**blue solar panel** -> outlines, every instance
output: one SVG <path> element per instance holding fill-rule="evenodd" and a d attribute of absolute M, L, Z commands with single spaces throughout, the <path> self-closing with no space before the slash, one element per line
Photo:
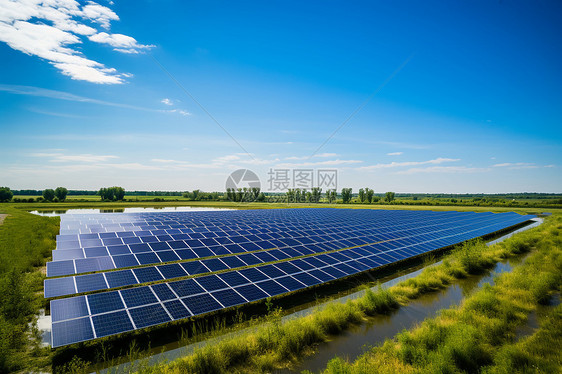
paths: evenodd
<path fill-rule="evenodd" d="M 115 288 L 130 285 L 136 284 L 137 282 L 133 274 L 132 270 L 123 270 L 119 271 L 106 272 L 105 275 L 106 279 L 110 288 Z"/>
<path fill-rule="evenodd" d="M 183 263 L 180 264 L 189 275 L 192 275 L 205 273 L 209 272 L 209 271 L 204 264 L 200 261 L 193 261 L 189 262 Z"/>
<path fill-rule="evenodd" d="M 175 251 L 178 256 L 183 260 L 187 260 L 196 258 L 198 257 L 193 250 L 189 249 L 179 249 Z"/>
<path fill-rule="evenodd" d="M 199 284 L 203 287 L 208 291 L 212 291 L 228 287 L 229 286 L 218 277 L 219 276 L 214 275 L 210 275 L 208 276 L 204 276 L 195 278 L 198 284 Z"/>
<path fill-rule="evenodd" d="M 137 328 L 147 327 L 171 321 L 170 317 L 164 308 L 159 304 L 151 305 L 144 306 L 137 308 L 129 309 L 129 312 L 134 323 Z"/>
<path fill-rule="evenodd" d="M 232 289 L 226 289 L 224 290 L 216 291 L 211 294 L 226 308 L 235 305 L 239 305 L 248 302 Z"/>
<path fill-rule="evenodd" d="M 86 313 L 92 313 L 92 321 L 82 334 L 92 334 L 91 323 L 95 326 L 97 336 L 103 336 L 190 316 L 183 300 L 195 315 L 218 309 L 281 294 L 353 274 L 492 232 L 529 219 L 516 214 L 466 213 L 421 211 L 417 212 L 331 209 L 292 210 L 179 213 L 162 213 L 88 216 L 83 222 L 81 217 L 65 216 L 61 221 L 61 231 L 57 238 L 57 250 L 53 251 L 53 261 L 46 264 L 49 277 L 140 265 L 131 253 L 139 254 L 140 264 L 145 264 L 191 260 L 197 257 L 222 256 L 220 258 L 147 267 L 124 271 L 90 275 L 49 280 L 45 281 L 45 295 L 63 296 L 70 293 L 95 291 L 109 287 L 119 287 L 163 279 L 161 272 L 168 279 L 190 275 L 197 278 L 124 290 L 112 293 L 113 301 L 104 301 L 105 293 L 89 295 L 88 299 L 67 298 L 68 307 L 62 303 L 51 304 L 54 326 L 62 321 L 89 320 Z M 108 310 L 125 307 L 120 298 L 121 293 L 132 315 L 134 311 L 138 325 L 130 324 L 129 314 L 121 309 L 118 313 L 124 324 L 123 328 L 109 326 Z M 65 337 L 59 326 L 53 329 L 53 344 L 74 343 L 76 338 Z M 200 277 L 199 274 L 247 266 L 260 265 L 256 268 L 225 272 L 215 276 Z M 316 253 L 320 255 L 266 266 L 260 264 Z M 257 250 L 254 254 L 229 255 Z M 327 256 L 324 251 L 340 250 Z M 375 244 L 368 243 L 393 239 Z M 204 290 L 214 293 L 215 298 Z"/>
<path fill-rule="evenodd" d="M 242 255 L 238 255 L 238 258 L 248 265 L 254 265 L 262 263 L 264 261 L 262 261 L 257 257 L 253 254 L 240 254 Z"/>
<path fill-rule="evenodd" d="M 75 294 L 76 292 L 74 281 L 73 277 L 66 277 L 64 278 L 45 279 L 44 284 L 44 297 L 47 298 L 55 297 L 64 295 Z"/>
<path fill-rule="evenodd" d="M 268 297 L 268 295 L 256 286 L 253 284 L 247 284 L 249 285 L 245 285 L 233 288 L 250 302 L 266 298 Z"/>
<path fill-rule="evenodd" d="M 89 295 L 87 296 L 88 302 L 90 309 L 91 314 L 96 314 L 123 309 L 126 308 L 125 307 L 117 290 L 112 292 L 100 293 Z"/>
<path fill-rule="evenodd" d="M 91 274 L 79 276 L 75 277 L 77 292 L 80 293 L 93 291 L 107 289 L 107 287 L 104 276 L 101 272 L 96 274 Z"/>
<path fill-rule="evenodd" d="M 273 296 L 281 294 L 286 292 L 289 291 L 278 283 L 272 280 L 265 280 L 267 281 L 260 282 L 256 284 L 258 286 L 263 290 L 270 296 Z"/>
<path fill-rule="evenodd" d="M 301 271 L 299 268 L 292 264 L 288 262 L 278 262 L 280 263 L 276 263 L 275 266 L 276 267 L 284 272 L 288 274 L 291 274 L 296 273 Z"/>
<path fill-rule="evenodd" d="M 52 346 L 57 347 L 74 343 L 93 339 L 94 335 L 89 317 L 63 321 L 52 324 Z"/>
<path fill-rule="evenodd" d="M 92 319 L 97 337 L 102 337 L 115 334 L 133 330 L 134 329 L 129 317 L 125 310 L 105 314 L 92 316 Z"/>
<path fill-rule="evenodd" d="M 125 254 L 130 254 L 131 252 L 128 247 L 129 246 L 123 245 L 118 245 L 114 246 L 108 246 L 107 248 L 109 252 L 109 254 L 113 256 Z"/>
<path fill-rule="evenodd" d="M 157 296 L 160 300 L 161 301 L 171 300 L 177 298 L 176 296 L 169 286 L 165 283 L 159 283 L 161 284 L 156 284 L 151 286 L 152 289 Z"/>
<path fill-rule="evenodd" d="M 178 264 L 169 264 L 165 265 L 157 266 L 157 267 L 165 278 L 166 279 L 171 279 L 186 276 L 188 275 L 186 271 Z"/>
<path fill-rule="evenodd" d="M 275 279 L 276 283 L 277 282 L 290 291 L 293 291 L 307 287 L 305 286 L 307 285 L 303 283 L 290 276 L 283 276 L 285 277 L 280 277 Z"/>
<path fill-rule="evenodd" d="M 182 319 L 191 316 L 190 312 L 186 308 L 181 301 L 176 299 L 176 300 L 167 301 L 163 303 L 166 309 L 172 316 L 173 320 Z"/>
<path fill-rule="evenodd" d="M 60 276 L 67 275 L 75 273 L 74 266 L 74 261 L 70 260 L 65 261 L 51 262 L 47 263 L 47 277 Z"/>
<path fill-rule="evenodd" d="M 279 277 L 285 275 L 285 273 L 275 266 L 273 265 L 264 265 L 259 267 L 259 270 L 271 278 Z"/>
<path fill-rule="evenodd" d="M 140 287 L 121 290 L 120 292 L 128 308 L 154 303 L 158 302 L 158 301 L 148 286 Z"/>
<path fill-rule="evenodd" d="M 218 277 L 232 287 L 238 286 L 240 285 L 249 283 L 249 281 L 237 272 L 225 272 L 227 273 L 218 274 Z"/>
<path fill-rule="evenodd" d="M 242 267 L 246 266 L 245 263 L 235 256 L 227 256 L 220 259 L 225 263 L 225 264 L 231 268 L 235 268 Z"/>
<path fill-rule="evenodd" d="M 169 283 L 170 286 L 179 297 L 189 296 L 200 293 L 204 292 L 204 289 L 192 279 L 188 279 Z"/>
<path fill-rule="evenodd" d="M 70 298 L 62 299 L 58 299 L 50 301 L 51 317 L 52 321 L 55 322 L 78 317 L 86 316 L 89 314 L 86 302 L 85 296 L 78 296 Z"/>
<path fill-rule="evenodd" d="M 207 260 L 202 260 L 202 261 L 208 269 L 212 272 L 228 269 L 228 266 L 223 262 L 219 259 L 209 259 Z"/>
<path fill-rule="evenodd" d="M 156 253 L 150 252 L 146 252 L 148 253 L 140 253 L 136 254 L 136 256 L 138 260 L 141 265 L 152 264 L 153 264 L 161 262 Z"/>
<path fill-rule="evenodd" d="M 321 281 L 315 278 L 308 273 L 296 273 L 298 274 L 293 274 L 293 277 L 299 281 L 307 286 L 310 286 L 315 285 L 321 283 Z"/>
<path fill-rule="evenodd" d="M 188 297 L 182 299 L 183 302 L 187 307 L 194 315 L 211 312 L 223 308 L 210 294 L 202 294 L 199 295 Z"/>
<path fill-rule="evenodd" d="M 264 280 L 269 279 L 265 274 L 258 270 L 254 268 L 246 268 L 248 269 L 243 269 L 238 272 L 252 282 L 256 282 Z"/>
<path fill-rule="evenodd" d="M 143 268 L 140 268 L 132 269 L 133 272 L 138 279 L 140 283 L 145 283 L 152 282 L 164 279 L 160 274 L 156 268 L 157 267 L 147 267 Z"/>
<path fill-rule="evenodd" d="M 141 243 L 143 244 L 133 244 L 129 245 L 130 249 L 131 249 L 132 253 L 138 253 L 151 252 L 151 250 L 148 244 Z"/>

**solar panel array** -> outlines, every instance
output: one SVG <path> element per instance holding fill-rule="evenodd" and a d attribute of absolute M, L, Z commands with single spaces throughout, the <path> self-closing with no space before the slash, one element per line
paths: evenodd
<path fill-rule="evenodd" d="M 513 213 L 495 213 L 365 210 L 318 208 L 196 212 L 66 215 L 61 216 L 61 233 L 57 237 L 57 249 L 53 251 L 53 261 L 48 263 L 44 297 L 48 298 L 81 294 L 51 301 L 52 331 L 52 346 L 56 347 L 160 324 L 284 294 L 369 270 L 504 229 L 534 218 Z"/>

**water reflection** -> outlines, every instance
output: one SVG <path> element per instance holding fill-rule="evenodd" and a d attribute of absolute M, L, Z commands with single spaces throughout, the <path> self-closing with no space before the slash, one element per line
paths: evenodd
<path fill-rule="evenodd" d="M 182 207 L 169 207 L 155 206 L 153 207 L 136 207 L 118 208 L 80 209 L 45 210 L 44 209 L 31 211 L 29 213 L 45 216 L 59 216 L 65 214 L 88 214 L 111 213 L 138 213 L 161 212 L 180 212 L 203 211 L 228 210 L 234 210 L 230 208 L 199 207 L 184 206 Z"/>

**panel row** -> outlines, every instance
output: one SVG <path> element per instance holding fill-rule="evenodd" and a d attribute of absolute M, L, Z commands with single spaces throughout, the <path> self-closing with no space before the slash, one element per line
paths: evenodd
<path fill-rule="evenodd" d="M 293 260 L 273 265 L 263 265 L 252 268 L 172 282 L 139 287 L 51 301 L 52 331 L 52 346 L 56 347 L 183 319 L 221 309 L 291 292 L 355 274 L 451 245 L 457 244 L 469 239 L 485 235 L 517 224 L 533 218 L 529 216 L 507 220 L 464 232 L 446 236 L 426 242 L 396 248 L 382 253 L 373 246 L 345 250 L 331 254 L 323 254 L 310 258 Z"/>

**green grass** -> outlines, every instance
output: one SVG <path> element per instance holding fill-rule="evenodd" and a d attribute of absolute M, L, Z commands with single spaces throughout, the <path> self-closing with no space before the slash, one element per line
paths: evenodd
<path fill-rule="evenodd" d="M 499 260 L 531 249 L 537 243 L 540 232 L 534 229 L 490 247 L 479 241 L 475 241 L 465 245 L 448 256 L 442 264 L 427 268 L 417 277 L 400 283 L 389 289 L 368 290 L 361 298 L 343 303 L 333 302 L 307 316 L 297 318 L 281 323 L 280 316 L 264 324 L 253 331 L 222 340 L 216 344 L 204 346 L 193 353 L 171 363 L 145 367 L 139 372 L 162 373 L 219 373 L 232 371 L 249 372 L 265 372 L 289 365 L 294 361 L 313 351 L 315 345 L 326 341 L 375 314 L 388 312 L 423 294 L 445 287 L 457 278 L 462 278 L 489 268 Z M 475 256 L 466 256 L 466 252 L 475 252 Z"/>
<path fill-rule="evenodd" d="M 373 348 L 352 363 L 338 357 L 331 360 L 324 374 L 381 373 L 458 373 L 462 372 L 475 373 L 479 372 L 500 373 L 527 372 L 558 372 L 562 370 L 560 338 L 562 336 L 560 306 L 554 311 L 552 317 L 542 324 L 541 329 L 533 335 L 519 342 L 514 342 L 515 329 L 526 322 L 529 313 L 550 297 L 551 293 L 559 289 L 562 282 L 562 252 L 560 231 L 562 221 L 559 216 L 533 233 L 533 246 L 538 249 L 510 273 L 505 273 L 496 278 L 494 286 L 485 285 L 481 290 L 466 299 L 460 307 L 443 310 L 438 317 L 426 320 L 416 328 L 401 333 L 381 346 Z M 519 251 L 519 238 L 505 244 Z"/>
<path fill-rule="evenodd" d="M 65 202 L 50 203 L 46 202 L 22 203 L 1 203 L 0 207 L 12 207 L 24 210 L 57 210 L 87 208 L 111 208 L 116 209 L 130 207 L 183 207 L 187 206 L 196 207 L 203 207 L 237 209 L 317 208 L 369 209 L 407 210 L 462 211 L 487 212 L 509 212 L 513 211 L 522 214 L 533 214 L 540 213 L 546 210 L 553 213 L 562 213 L 562 208 L 547 208 L 526 207 L 522 208 L 514 207 L 459 206 L 431 205 L 393 205 L 371 204 L 332 204 L 322 203 L 318 204 L 302 203 L 238 203 L 227 201 L 193 201 L 180 197 L 175 202 L 174 197 L 164 197 L 165 201 L 156 202 L 150 201 L 137 201 L 131 200 L 120 202 L 103 202 L 98 197 L 85 195 L 87 201 L 74 200 L 70 198 Z M 139 196 L 138 198 L 144 200 L 145 196 Z M 134 199 L 134 197 L 125 197 L 128 199 Z"/>
<path fill-rule="evenodd" d="M 39 348 L 39 340 L 33 327 L 35 316 L 43 304 L 42 285 L 43 276 L 41 270 L 55 245 L 55 237 L 59 230 L 59 218 L 42 217 L 0 204 L 0 213 L 9 214 L 0 227 L 0 372 L 7 372 L 25 369 L 42 368 L 49 363 L 49 350 Z"/>

